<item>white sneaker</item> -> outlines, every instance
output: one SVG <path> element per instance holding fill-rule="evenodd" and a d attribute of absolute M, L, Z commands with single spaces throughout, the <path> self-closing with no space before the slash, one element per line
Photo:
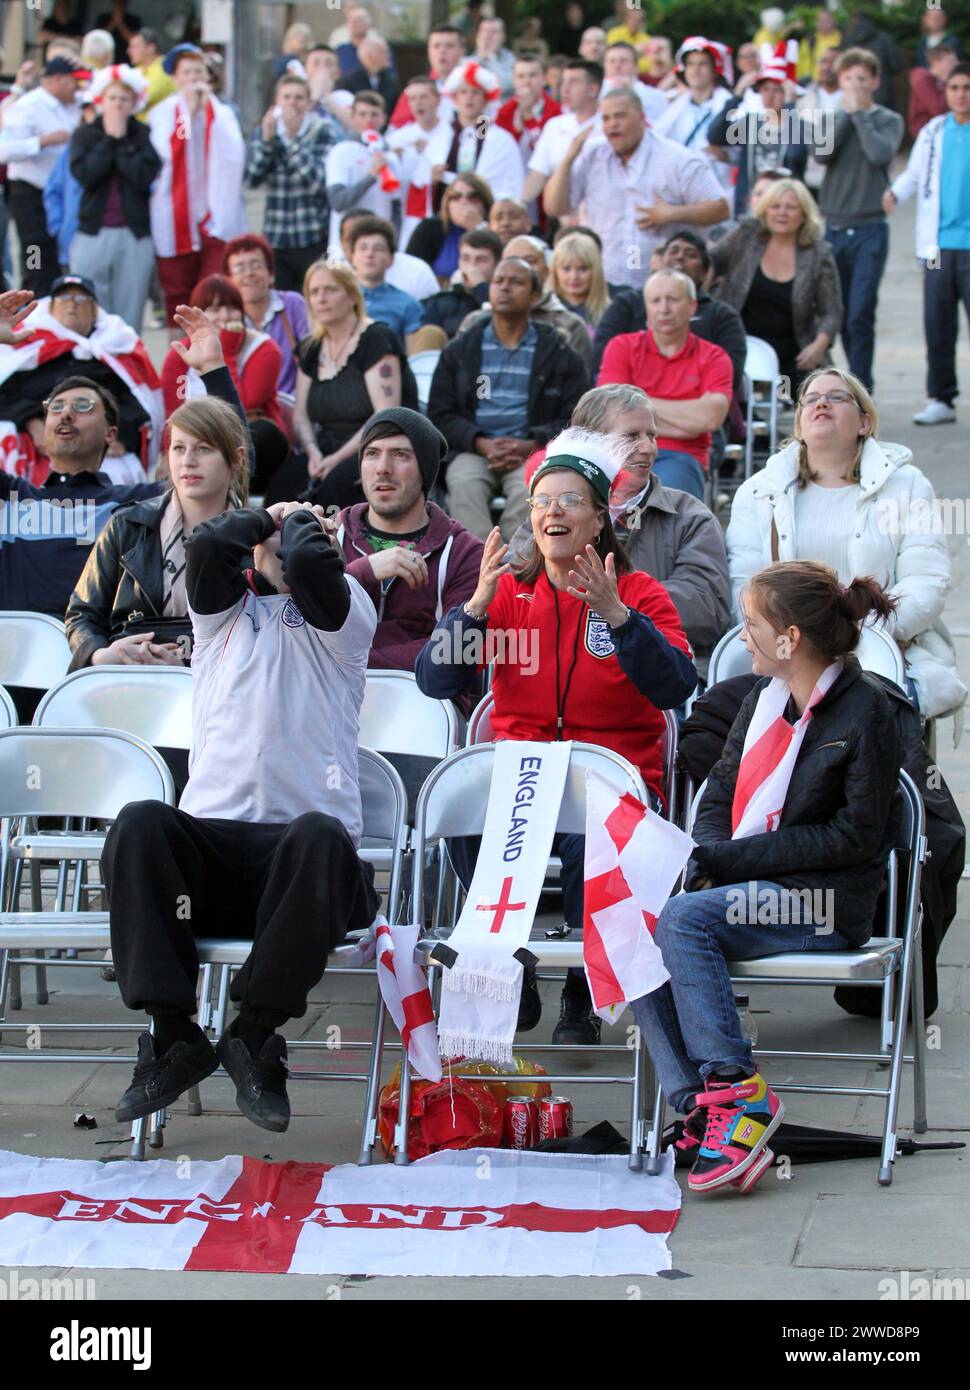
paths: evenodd
<path fill-rule="evenodd" d="M 914 423 L 918 425 L 936 425 L 955 422 L 957 418 L 955 408 L 939 400 L 931 399 L 927 403 L 923 410 L 912 417 Z"/>

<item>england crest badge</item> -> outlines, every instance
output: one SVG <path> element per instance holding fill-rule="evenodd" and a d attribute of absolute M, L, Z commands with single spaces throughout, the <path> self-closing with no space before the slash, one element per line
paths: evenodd
<path fill-rule="evenodd" d="M 283 624 L 291 628 L 297 628 L 305 625 L 305 619 L 291 599 L 288 599 L 283 609 L 281 617 Z"/>
<path fill-rule="evenodd" d="M 585 644 L 587 651 L 596 658 L 603 659 L 614 654 L 615 648 L 608 623 L 593 610 L 589 610 L 586 623 Z"/>

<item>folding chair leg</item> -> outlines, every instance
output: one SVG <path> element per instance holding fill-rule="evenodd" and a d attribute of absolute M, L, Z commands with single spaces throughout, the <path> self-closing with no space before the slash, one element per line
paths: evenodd
<path fill-rule="evenodd" d="M 383 1000 L 378 989 L 374 1027 L 372 1037 L 371 1054 L 364 1109 L 364 1116 L 358 1165 L 370 1165 L 373 1157 L 373 1149 L 376 1142 L 378 1122 L 377 1109 L 383 1053 L 384 1025 L 386 1015 Z"/>
<path fill-rule="evenodd" d="M 159 1149 L 163 1147 L 164 1139 L 164 1131 L 167 1117 L 165 1108 L 151 1115 L 152 1127 L 149 1134 L 148 1143 L 150 1148 Z"/>
<path fill-rule="evenodd" d="M 665 1113 L 665 1099 L 659 1078 L 654 1071 L 655 1090 L 651 1132 L 648 1139 L 646 1172 L 651 1176 L 657 1176 L 660 1172 L 662 1160 L 662 1141 Z"/>
<path fill-rule="evenodd" d="M 21 968 L 18 962 L 16 951 L 11 951 L 9 965 L 9 1007 L 11 1011 L 19 1011 L 22 1007 L 21 974 Z"/>
<path fill-rule="evenodd" d="M 225 1021 L 228 1004 L 228 996 L 230 980 L 230 967 L 224 964 L 220 968 L 220 973 L 217 991 L 217 999 L 215 1012 L 212 1022 L 213 1040 L 218 1041 L 225 1029 Z"/>
<path fill-rule="evenodd" d="M 398 1121 L 394 1133 L 394 1163 L 399 1166 L 407 1165 L 409 1161 L 407 1150 L 409 1108 L 410 1094 L 410 1066 L 406 1055 L 402 1050 Z"/>
<path fill-rule="evenodd" d="M 134 1161 L 145 1161 L 145 1148 L 148 1118 L 143 1117 L 134 1121 L 131 1128 L 131 1142 L 130 1159 Z"/>
<path fill-rule="evenodd" d="M 643 1165 L 644 1130 L 644 1104 L 643 1087 L 645 1067 L 647 1060 L 642 1034 L 638 1028 L 636 1034 L 637 1041 L 634 1048 L 630 1123 L 630 1151 L 629 1166 L 631 1170 L 637 1172 L 642 1171 Z"/>
<path fill-rule="evenodd" d="M 915 936 L 911 995 L 912 1003 L 912 1022 L 914 1038 L 913 1050 L 914 1118 L 914 1133 L 925 1133 L 927 1129 L 926 1098 L 926 1032 L 923 985 L 923 966 L 921 945 L 922 927 L 922 908 Z"/>
<path fill-rule="evenodd" d="M 188 1114 L 192 1116 L 200 1116 L 203 1112 L 202 1104 L 198 1084 L 189 1088 L 187 1095 L 187 1102 Z"/>
<path fill-rule="evenodd" d="M 907 1006 L 911 996 L 912 987 L 914 938 L 918 935 L 914 931 L 905 942 L 899 973 L 893 1032 L 892 1053 L 880 1169 L 878 1179 L 880 1185 L 888 1186 L 892 1183 L 893 1168 L 896 1152 L 896 1127 L 899 1105 L 903 1059 L 905 1054 Z"/>
<path fill-rule="evenodd" d="M 39 965 L 35 967 L 36 1001 L 37 1005 L 47 1005 L 49 1001 L 47 982 L 46 967 Z"/>

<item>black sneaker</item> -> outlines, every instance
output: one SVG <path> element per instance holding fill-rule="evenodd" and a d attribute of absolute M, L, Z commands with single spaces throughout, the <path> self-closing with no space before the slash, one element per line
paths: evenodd
<path fill-rule="evenodd" d="M 131 1084 L 117 1105 L 115 1115 L 117 1122 L 123 1123 L 147 1116 L 174 1103 L 184 1092 L 209 1076 L 218 1068 L 219 1060 L 211 1044 L 200 1029 L 198 1042 L 175 1041 L 161 1057 L 156 1056 L 154 1039 L 150 1033 L 144 1031 L 138 1039 L 138 1059 Z"/>
<path fill-rule="evenodd" d="M 263 1045 L 258 1058 L 254 1057 L 241 1039 L 225 1032 L 215 1048 L 218 1058 L 236 1085 L 236 1103 L 242 1114 L 262 1128 L 276 1132 L 286 1131 L 290 1120 L 290 1108 L 286 1091 L 286 1041 L 278 1034 L 271 1035 Z"/>
<path fill-rule="evenodd" d="M 516 1032 L 525 1032 L 533 1030 L 540 1021 L 542 1008 L 535 968 L 526 967 L 524 971 L 518 1017 L 516 1027 Z"/>
<path fill-rule="evenodd" d="M 562 992 L 560 1015 L 552 1036 L 552 1044 L 571 1045 L 599 1045 L 602 1021 L 593 1011 L 592 1002 L 584 981 L 581 989 L 567 985 Z"/>

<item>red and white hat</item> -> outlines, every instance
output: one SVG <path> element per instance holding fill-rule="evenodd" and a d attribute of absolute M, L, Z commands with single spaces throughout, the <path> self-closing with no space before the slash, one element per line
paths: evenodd
<path fill-rule="evenodd" d="M 686 38 L 676 54 L 677 70 L 682 73 L 684 69 L 684 61 L 687 53 L 708 51 L 714 63 L 716 74 L 725 80 L 729 85 L 733 85 L 734 77 L 732 50 L 729 46 L 718 41 L 709 39 L 704 36 L 696 35 Z"/>
<path fill-rule="evenodd" d="M 135 99 L 134 111 L 140 111 L 145 104 L 148 96 L 149 84 L 147 78 L 137 69 L 127 64 L 112 64 L 96 72 L 85 94 L 89 100 L 100 106 L 104 92 L 108 86 L 116 82 L 125 85 L 133 92 Z"/>
<path fill-rule="evenodd" d="M 469 60 L 456 66 L 444 83 L 442 89 L 445 93 L 453 94 L 461 84 L 477 87 L 491 100 L 497 99 L 501 93 L 501 82 L 489 68 L 474 60 Z"/>
<path fill-rule="evenodd" d="M 757 77 L 752 85 L 756 88 L 759 83 L 770 80 L 782 84 L 787 81 L 795 83 L 799 48 L 797 39 L 781 40 L 772 50 L 771 45 L 763 45 L 761 52 L 761 65 Z"/>

